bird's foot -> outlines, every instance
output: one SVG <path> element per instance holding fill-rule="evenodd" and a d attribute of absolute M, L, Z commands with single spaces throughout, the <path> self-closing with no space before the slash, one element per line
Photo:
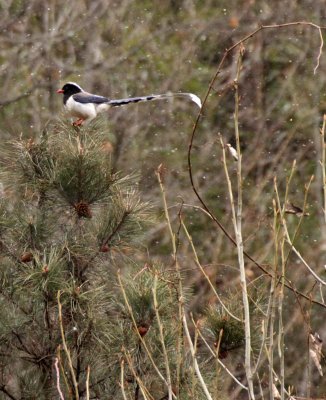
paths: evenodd
<path fill-rule="evenodd" d="M 74 121 L 72 125 L 76 127 L 79 127 L 83 124 L 84 120 L 85 119 L 80 118 L 78 119 L 75 121 Z"/>

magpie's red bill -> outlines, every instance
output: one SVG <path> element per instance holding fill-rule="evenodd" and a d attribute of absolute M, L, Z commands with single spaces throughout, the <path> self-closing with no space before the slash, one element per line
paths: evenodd
<path fill-rule="evenodd" d="M 64 93 L 64 90 L 60 89 L 59 88 L 56 92 L 56 93 L 60 93 L 58 94 Z"/>

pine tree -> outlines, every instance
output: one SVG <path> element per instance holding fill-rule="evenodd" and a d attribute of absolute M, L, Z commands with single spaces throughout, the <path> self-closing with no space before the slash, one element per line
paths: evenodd
<path fill-rule="evenodd" d="M 20 139 L 3 146 L 1 162 L 1 180 L 6 188 L 1 203 L 0 236 L 1 254 L 0 285 L 0 361 L 1 365 L 0 390 L 5 399 L 95 399 L 167 399 L 177 395 L 179 399 L 206 398 L 196 376 L 179 316 L 180 308 L 178 282 L 180 278 L 175 270 L 150 262 L 145 264 L 137 262 L 137 250 L 142 236 L 153 219 L 150 205 L 141 201 L 137 186 L 137 177 L 113 172 L 108 154 L 105 150 L 108 134 L 102 126 L 96 124 L 78 129 L 63 122 L 45 129 L 38 141 Z M 231 322 L 219 306 L 210 309 L 202 316 L 207 342 L 222 353 L 242 345 L 244 340 L 243 324 Z M 220 370 L 213 357 L 206 351 L 199 351 L 198 356 L 208 384 L 222 398 Z M 239 318 L 243 311 L 237 307 Z"/>

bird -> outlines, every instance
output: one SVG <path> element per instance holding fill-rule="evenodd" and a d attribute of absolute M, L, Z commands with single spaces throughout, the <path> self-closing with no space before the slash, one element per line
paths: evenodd
<path fill-rule="evenodd" d="M 74 126 L 80 126 L 84 124 L 87 124 L 95 118 L 96 118 L 99 113 L 102 113 L 113 107 L 117 107 L 127 105 L 131 103 L 145 102 L 155 100 L 160 100 L 175 97 L 182 97 L 187 98 L 194 102 L 200 109 L 202 105 L 198 96 L 191 93 L 178 93 L 156 94 L 145 96 L 117 99 L 113 99 L 84 91 L 81 86 L 74 82 L 66 82 L 62 88 L 57 90 L 57 93 L 63 94 L 63 100 L 64 106 L 70 116 L 77 118 L 73 123 Z"/>
<path fill-rule="evenodd" d="M 293 214 L 299 217 L 306 216 L 310 216 L 310 214 L 309 213 L 304 211 L 303 209 L 291 202 L 287 202 L 286 204 L 285 211 L 286 214 Z"/>
<path fill-rule="evenodd" d="M 238 161 L 238 154 L 235 148 L 233 148 L 231 144 L 228 143 L 227 146 L 231 155 L 234 159 L 236 161 Z"/>

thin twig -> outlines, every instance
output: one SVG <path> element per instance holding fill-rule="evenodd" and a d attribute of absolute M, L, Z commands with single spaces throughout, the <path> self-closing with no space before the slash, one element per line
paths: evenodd
<path fill-rule="evenodd" d="M 323 117 L 323 121 L 322 128 L 320 132 L 321 136 L 322 156 L 321 164 L 322 170 L 323 186 L 324 202 L 323 211 L 325 224 L 326 222 L 326 150 L 325 137 L 326 117 L 326 113 Z"/>
<path fill-rule="evenodd" d="M 73 365 L 69 350 L 66 343 L 62 317 L 62 306 L 60 301 L 61 291 L 59 290 L 57 294 L 58 309 L 59 323 L 62 341 L 63 347 L 65 351 L 68 361 L 68 363 L 73 383 L 75 392 L 75 396 L 76 400 L 79 400 L 79 396 L 78 383 L 76 379 L 76 375 L 75 374 Z"/>
<path fill-rule="evenodd" d="M 284 234 L 282 234 L 280 245 L 281 267 L 281 274 L 280 285 L 278 295 L 278 331 L 277 338 L 278 352 L 280 364 L 280 374 L 281 396 L 281 400 L 284 400 L 285 390 L 285 379 L 284 356 L 284 336 L 283 313 L 283 309 L 285 274 L 285 270 L 287 263 L 287 259 L 284 254 L 285 240 Z M 296 160 L 294 160 L 292 166 L 291 171 L 286 183 L 284 202 L 283 208 L 279 210 L 281 221 L 284 217 L 285 213 L 285 208 L 288 201 L 288 197 L 290 189 L 290 185 L 295 172 L 296 164 Z M 296 230 L 294 236 L 295 237 L 300 225 L 300 220 Z M 277 194 L 277 201 L 279 202 L 278 192 Z M 301 219 L 304 215 L 304 210 L 303 210 Z M 274 181 L 276 184 L 276 177 Z"/>
<path fill-rule="evenodd" d="M 195 259 L 196 264 L 206 279 L 213 292 L 217 298 L 222 307 L 227 313 L 229 315 L 234 319 L 240 322 L 242 322 L 242 320 L 233 314 L 226 306 L 217 292 L 213 284 L 210 279 L 205 270 L 202 266 L 199 260 L 196 249 L 193 243 L 192 238 L 186 226 L 182 220 L 181 222 L 182 226 L 188 240 L 192 249 Z"/>
<path fill-rule="evenodd" d="M 0 392 L 4 393 L 6 396 L 12 400 L 17 400 L 17 398 L 12 395 L 5 387 L 5 385 L 1 386 L 0 387 Z"/>
<path fill-rule="evenodd" d="M 325 281 L 316 274 L 313 270 L 303 258 L 300 253 L 294 246 L 289 234 L 286 221 L 284 215 L 285 214 L 281 211 L 281 220 L 285 235 L 287 241 L 291 248 L 291 249 L 297 256 L 305 266 L 308 270 L 320 284 L 325 285 L 326 285 L 326 281 Z M 276 183 L 276 178 L 274 181 L 275 194 L 276 193 L 279 210 L 282 210 L 278 193 L 278 191 Z"/>
<path fill-rule="evenodd" d="M 282 270 L 281 277 L 281 282 L 278 299 L 278 350 L 280 362 L 280 373 L 281 395 L 281 400 L 284 400 L 285 378 L 284 352 L 284 336 L 283 313 L 284 289 L 284 283 L 285 269 L 286 263 L 284 251 L 285 241 L 284 236 L 281 241 L 280 251 L 281 253 L 281 264 Z"/>
<path fill-rule="evenodd" d="M 215 361 L 216 369 L 216 385 L 215 398 L 218 398 L 219 396 L 219 361 L 219 356 L 221 343 L 224 331 L 222 327 L 219 332 L 219 335 L 217 343 L 215 350 L 215 355 L 216 363 Z M 195 324 L 195 328 L 199 330 L 197 324 Z"/>
<path fill-rule="evenodd" d="M 159 305 L 157 301 L 157 275 L 155 275 L 154 280 L 154 286 L 152 290 L 153 296 L 155 313 L 157 322 L 159 329 L 160 338 L 162 346 L 163 354 L 164 358 L 164 362 L 166 370 L 166 378 L 168 386 L 168 400 L 172 400 L 172 391 L 171 374 L 170 370 L 168 354 L 166 349 L 163 331 L 163 327 L 158 310 L 159 309 Z"/>
<path fill-rule="evenodd" d="M 168 210 L 168 208 L 163 181 L 163 168 L 162 164 L 156 169 L 156 175 L 159 183 L 162 196 L 163 205 L 165 216 L 166 221 L 168 226 L 173 251 L 172 256 L 175 266 L 177 277 L 178 285 L 177 289 L 178 311 L 179 316 L 178 327 L 178 332 L 176 348 L 177 355 L 176 376 L 176 394 L 178 397 L 179 392 L 181 377 L 181 371 L 183 360 L 182 351 L 183 353 L 183 330 L 182 319 L 185 312 L 184 309 L 184 296 L 183 292 L 182 279 L 181 275 L 179 262 L 177 254 L 177 249 L 176 236 L 173 231 L 171 222 Z M 183 203 L 178 214 L 180 224 L 178 232 L 179 233 L 182 221 L 181 214 Z"/>
<path fill-rule="evenodd" d="M 291 239 L 291 242 L 294 243 L 296 239 L 300 228 L 304 217 L 305 217 L 305 212 L 307 204 L 307 199 L 310 187 L 312 182 L 314 178 L 314 175 L 312 175 L 307 185 L 305 185 L 305 190 L 304 199 L 302 207 L 302 213 L 299 219 L 299 221 L 296 227 L 293 235 Z M 285 266 L 287 265 L 289 258 L 291 254 L 291 248 L 288 252 L 285 262 Z M 286 202 L 283 203 L 286 204 Z"/>
<path fill-rule="evenodd" d="M 124 400 L 128 400 L 125 392 L 124 383 L 124 361 L 125 360 L 121 359 L 120 366 L 120 385 L 122 393 L 123 398 Z"/>
<path fill-rule="evenodd" d="M 207 342 L 197 325 L 192 318 L 192 322 L 194 323 L 196 330 L 206 346 L 214 358 L 216 358 L 219 364 L 230 376 L 241 388 L 246 390 L 247 392 L 248 390 L 248 388 L 239 381 L 232 373 L 223 363 L 218 357 L 218 355 L 217 351 L 214 352 Z"/>
<path fill-rule="evenodd" d="M 71 398 L 72 400 L 72 392 L 69 384 L 67 378 L 66 373 L 62 364 L 61 359 L 60 350 L 61 352 L 61 346 L 60 344 L 57 348 L 57 356 L 59 367 L 60 367 L 61 375 L 62 376 L 67 389 L 68 395 L 70 400 Z"/>
<path fill-rule="evenodd" d="M 89 364 L 87 368 L 86 383 L 86 400 L 89 400 L 90 398 L 89 386 L 90 374 L 90 367 Z"/>
<path fill-rule="evenodd" d="M 133 365 L 132 360 L 128 352 L 123 347 L 122 351 L 123 351 L 129 367 L 133 375 L 137 382 L 139 388 L 141 392 L 144 399 L 145 400 L 154 400 L 154 399 L 145 386 L 143 382 L 138 375 Z"/>
<path fill-rule="evenodd" d="M 201 374 L 198 364 L 195 354 L 195 351 L 188 328 L 185 314 L 183 317 L 183 324 L 185 332 L 187 338 L 194 364 L 194 367 L 198 378 L 205 395 L 208 400 L 213 400 L 213 399 Z"/>
<path fill-rule="evenodd" d="M 56 384 L 57 390 L 59 394 L 61 400 L 64 400 L 64 397 L 60 387 L 60 371 L 58 366 L 59 360 L 56 356 L 55 361 L 55 365 L 54 363 L 56 374 Z"/>
<path fill-rule="evenodd" d="M 242 58 L 244 50 L 241 44 L 237 64 L 237 72 L 234 80 L 235 96 L 235 104 L 234 121 L 236 145 L 237 157 L 237 208 L 235 205 L 232 186 L 227 167 L 225 150 L 221 136 L 220 138 L 222 146 L 224 169 L 228 187 L 228 190 L 232 215 L 232 219 L 236 240 L 240 277 L 242 296 L 242 301 L 244 309 L 245 341 L 245 370 L 248 383 L 249 393 L 250 399 L 254 400 L 255 398 L 253 386 L 253 377 L 251 365 L 251 335 L 250 316 L 245 267 L 244 262 L 244 256 L 242 232 L 242 158 L 240 142 L 239 123 L 239 95 L 238 84 L 240 76 L 240 72 L 242 63 Z"/>
<path fill-rule="evenodd" d="M 315 75 L 320 64 L 320 60 L 322 53 L 324 41 L 323 40 L 322 32 L 320 27 L 316 29 L 320 30 L 319 31 L 320 39 L 320 45 L 319 52 L 317 57 L 317 61 L 316 65 L 314 69 L 314 73 Z"/>
<path fill-rule="evenodd" d="M 274 219 L 273 223 L 274 245 L 274 278 L 271 282 L 270 293 L 270 307 L 269 334 L 269 342 L 268 347 L 266 346 L 266 354 L 268 362 L 269 368 L 268 372 L 269 374 L 269 396 L 270 400 L 274 400 L 273 391 L 273 383 L 274 385 L 273 376 L 274 350 L 274 327 L 276 311 L 276 295 L 275 291 L 277 286 L 277 276 L 278 264 L 279 242 L 279 237 L 280 231 L 278 215 L 279 216 L 275 200 L 273 198 L 273 205 Z M 269 328 L 267 323 L 266 330 Z"/>
<path fill-rule="evenodd" d="M 326 285 L 326 281 L 319 277 L 309 265 L 303 258 L 298 250 L 294 247 L 290 238 L 289 235 L 286 224 L 286 221 L 285 224 L 285 231 L 287 239 L 288 242 L 291 247 L 292 250 L 297 256 L 305 266 L 308 270 L 314 277 L 319 283 L 325 286 Z"/>
<path fill-rule="evenodd" d="M 21 100 L 25 98 L 30 96 L 32 93 L 37 87 L 34 87 L 27 92 L 19 95 L 10 99 L 5 100 L 1 101 L 0 102 L 0 108 L 11 104 Z"/>

